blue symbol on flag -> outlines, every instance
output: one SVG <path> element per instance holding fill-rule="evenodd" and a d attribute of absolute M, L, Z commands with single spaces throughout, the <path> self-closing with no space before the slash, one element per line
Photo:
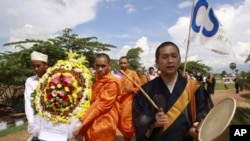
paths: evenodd
<path fill-rule="evenodd" d="M 207 30 L 206 27 L 203 27 L 202 30 L 202 34 L 207 37 L 211 37 L 216 34 L 219 28 L 219 22 L 215 16 L 214 12 L 213 12 L 212 8 L 208 9 L 209 4 L 208 3 L 206 0 L 198 0 L 198 1 L 195 6 L 194 9 L 193 13 L 192 26 L 193 31 L 198 33 L 200 32 L 201 26 L 198 26 L 196 22 L 196 20 L 199 8 L 203 6 L 208 10 L 209 10 L 208 15 L 208 16 L 210 20 L 213 24 L 214 25 L 212 29 L 211 30 Z"/>

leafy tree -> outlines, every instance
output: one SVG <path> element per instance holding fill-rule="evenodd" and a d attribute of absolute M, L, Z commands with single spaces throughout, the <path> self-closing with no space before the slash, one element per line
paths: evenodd
<path fill-rule="evenodd" d="M 207 66 L 204 64 L 200 63 L 201 61 L 199 60 L 197 61 L 188 61 L 186 65 L 186 72 L 192 72 L 194 73 L 199 70 L 201 73 L 201 74 L 205 75 L 206 74 L 213 69 L 212 68 L 212 67 Z M 184 62 L 183 61 L 180 65 L 180 67 L 183 71 L 184 66 Z"/>
<path fill-rule="evenodd" d="M 139 67 L 141 67 L 140 59 L 142 59 L 138 56 L 144 51 L 139 47 L 138 48 L 134 48 L 129 50 L 128 51 L 126 55 L 126 56 L 129 60 L 130 65 L 129 67 L 134 70 L 135 70 Z M 120 70 L 119 61 L 119 59 L 111 59 L 112 68 L 110 69 L 115 70 Z M 142 68 L 144 68 L 143 66 Z"/>
<path fill-rule="evenodd" d="M 230 68 L 234 73 L 234 69 L 236 68 L 236 63 L 232 62 L 232 64 L 231 62 L 229 66 Z"/>
<path fill-rule="evenodd" d="M 240 75 L 243 80 L 243 87 L 249 90 L 250 88 L 250 73 L 248 72 L 246 72 L 242 71 Z"/>
<path fill-rule="evenodd" d="M 237 69 L 235 69 L 235 73 L 238 74 L 239 70 Z"/>
<path fill-rule="evenodd" d="M 104 43 L 97 41 L 97 37 L 89 37 L 81 38 L 76 34 L 71 34 L 72 30 L 69 28 L 67 28 L 63 30 L 62 35 L 54 38 L 50 38 L 46 41 L 41 40 L 37 40 L 27 39 L 23 41 L 13 42 L 4 44 L 4 46 L 14 45 L 17 47 L 21 47 L 22 49 L 26 49 L 25 45 L 29 44 L 33 44 L 34 45 L 30 48 L 41 50 L 49 55 L 51 64 L 53 65 L 57 61 L 58 57 L 58 55 L 62 55 L 62 57 L 59 57 L 61 59 L 65 59 L 66 56 L 65 53 L 61 54 L 61 51 L 65 52 L 66 51 L 72 50 L 78 52 L 76 53 L 82 54 L 86 57 L 88 61 L 90 66 L 92 66 L 94 62 L 94 60 L 96 53 L 103 51 L 110 51 L 110 48 L 117 48 L 113 45 Z M 58 54 L 57 50 L 60 54 Z M 51 59 L 54 58 L 56 59 Z"/>
<path fill-rule="evenodd" d="M 246 87 L 248 89 L 250 89 L 250 72 L 241 72 L 241 75 L 244 79 L 245 77 Z M 246 64 L 249 60 L 250 62 L 250 54 L 249 54 L 246 59 L 245 62 Z"/>
<path fill-rule="evenodd" d="M 141 55 L 139 54 L 143 52 L 143 50 L 139 47 L 135 48 L 133 48 L 129 50 L 128 51 L 126 55 L 129 60 L 130 64 L 130 68 L 133 70 L 135 70 L 139 67 L 141 67 L 140 59 L 141 59 L 139 55 Z"/>
<path fill-rule="evenodd" d="M 98 41 L 97 42 L 97 37 L 92 36 L 94 37 L 79 38 L 77 34 L 73 34 L 69 33 L 73 30 L 66 28 L 67 29 L 63 30 L 63 35 L 58 37 L 57 37 L 53 40 L 52 41 L 57 44 L 61 47 L 67 51 L 71 49 L 72 50 L 84 55 L 87 59 L 89 63 L 90 67 L 93 67 L 95 57 L 96 53 L 103 51 L 110 51 L 110 48 L 116 48 L 116 46 L 110 44 L 102 43 Z"/>
<path fill-rule="evenodd" d="M 221 73 L 221 77 L 225 77 L 223 76 L 227 75 L 227 73 L 224 69 Z"/>
<path fill-rule="evenodd" d="M 111 64 L 112 68 L 110 69 L 115 70 L 119 70 L 120 69 L 119 64 L 119 60 L 115 59 L 111 59 Z"/>
<path fill-rule="evenodd" d="M 246 59 L 245 62 L 246 64 L 249 60 L 250 62 L 250 54 L 249 54 Z"/>
<path fill-rule="evenodd" d="M 26 39 L 23 41 L 12 42 L 4 44 L 5 47 L 10 46 L 14 46 L 21 49 L 21 50 L 17 52 L 13 52 L 9 51 L 8 52 L 0 53 L 0 96 L 6 95 L 10 98 L 14 96 L 17 92 L 23 94 L 24 84 L 26 78 L 34 74 L 33 70 L 31 69 L 30 60 L 30 53 L 34 50 L 47 54 L 49 57 L 49 66 L 54 65 L 58 60 L 67 58 L 66 57 L 65 51 L 73 50 L 77 52 L 86 56 L 86 58 L 89 62 L 89 66 L 92 66 L 94 59 L 96 53 L 102 51 L 108 51 L 112 48 L 115 48 L 115 46 L 97 41 L 97 37 L 91 37 L 81 38 L 76 34 L 71 34 L 71 29 L 67 28 L 63 30 L 62 35 L 54 38 L 50 38 L 46 40 Z M 16 90 L 14 89 L 21 86 L 21 90 Z M 27 45 L 31 45 L 31 47 L 27 47 Z M 15 104 L 14 102 L 10 105 Z"/>

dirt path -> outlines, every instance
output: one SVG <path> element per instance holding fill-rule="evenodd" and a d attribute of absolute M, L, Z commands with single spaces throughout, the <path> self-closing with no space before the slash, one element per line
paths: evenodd
<path fill-rule="evenodd" d="M 234 89 L 230 89 L 228 90 L 219 90 L 215 91 L 215 95 L 213 99 L 214 104 L 215 104 L 224 99 L 228 97 L 231 97 L 235 99 L 236 100 L 237 108 L 238 106 L 242 107 L 246 107 L 250 108 L 250 100 L 248 100 L 242 97 L 241 95 L 246 94 L 250 93 L 248 92 L 250 91 L 242 91 L 239 93 L 237 95 Z"/>
<path fill-rule="evenodd" d="M 247 100 L 241 97 L 240 95 L 245 94 L 250 92 L 248 91 L 243 91 L 238 94 L 236 94 L 234 89 L 230 89 L 228 90 L 219 90 L 215 91 L 215 94 L 213 99 L 214 103 L 215 104 L 227 97 L 232 97 L 236 100 L 237 106 L 243 107 L 247 107 L 250 108 L 250 100 Z M 18 132 L 17 133 L 1 137 L 0 136 L 0 141 L 26 141 L 27 137 L 28 139 L 28 134 L 26 130 Z M 116 141 L 122 141 L 121 136 L 121 135 L 118 131 L 117 133 L 117 137 Z"/>

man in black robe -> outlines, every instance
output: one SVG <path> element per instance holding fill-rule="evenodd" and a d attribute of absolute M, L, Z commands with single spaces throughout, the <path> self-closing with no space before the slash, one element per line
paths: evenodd
<path fill-rule="evenodd" d="M 139 141 L 192 141 L 198 136 L 196 129 L 198 125 L 193 123 L 199 123 L 206 116 L 209 111 L 213 106 L 213 104 L 209 95 L 204 88 L 197 84 L 189 81 L 195 81 L 193 80 L 189 80 L 178 73 L 178 69 L 181 61 L 180 57 L 180 53 L 178 47 L 174 43 L 170 42 L 163 42 L 157 49 L 155 54 L 157 67 L 159 68 L 161 72 L 160 76 L 148 82 L 141 87 L 151 99 L 158 107 L 154 107 L 151 102 L 147 99 L 141 91 L 134 97 L 133 102 L 132 115 L 133 113 L 133 124 L 134 124 L 136 140 Z M 182 95 L 187 95 L 189 100 L 185 104 L 176 101 L 180 101 Z M 171 108 L 173 107 L 182 107 L 182 110 L 179 112 L 173 112 L 177 108 Z M 169 127 L 165 128 L 166 124 Z"/>

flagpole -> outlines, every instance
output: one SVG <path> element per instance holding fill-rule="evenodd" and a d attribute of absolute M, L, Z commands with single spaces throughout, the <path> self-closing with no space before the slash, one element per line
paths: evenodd
<path fill-rule="evenodd" d="M 183 71 L 182 74 L 183 72 L 183 77 L 185 75 L 187 62 L 188 52 L 189 51 L 190 39 L 191 29 L 193 16 L 194 6 L 195 0 L 193 0 L 192 8 L 191 12 L 191 16 L 190 21 L 188 33 L 187 45 L 185 59 Z"/>

